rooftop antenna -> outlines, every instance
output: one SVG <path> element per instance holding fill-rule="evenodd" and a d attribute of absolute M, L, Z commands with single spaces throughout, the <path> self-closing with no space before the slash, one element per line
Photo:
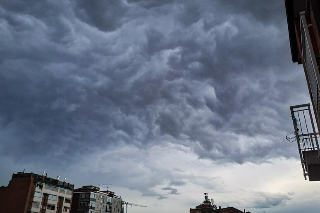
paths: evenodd
<path fill-rule="evenodd" d="M 113 188 L 112 187 L 108 187 L 113 184 L 98 184 L 98 185 L 101 191 L 103 187 L 104 188 L 106 188 L 102 186 L 106 186 L 107 190 L 107 192 L 109 188 Z"/>

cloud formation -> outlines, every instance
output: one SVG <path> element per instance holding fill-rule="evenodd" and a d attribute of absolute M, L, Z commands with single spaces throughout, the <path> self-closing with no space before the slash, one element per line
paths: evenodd
<path fill-rule="evenodd" d="M 269 193 L 257 192 L 255 198 L 253 202 L 254 203 L 253 207 L 258 208 L 268 208 L 275 207 L 279 205 L 284 205 L 286 201 L 291 200 L 292 194 L 277 194 Z"/>
<path fill-rule="evenodd" d="M 177 189 L 175 188 L 169 187 L 165 187 L 163 188 L 162 189 L 162 190 L 169 191 L 169 194 L 179 194 Z"/>
<path fill-rule="evenodd" d="M 65 1 L 60 0 L 30 1 L 15 0 L 0 2 L 0 154 L 0 162 L 10 162 L 11 169 L 6 166 L 6 174 L 26 166 L 31 169 L 46 168 L 62 172 L 71 171 L 86 174 L 86 169 L 101 178 L 107 177 L 119 185 L 139 192 L 144 196 L 164 199 L 172 195 L 183 194 L 180 188 L 192 183 L 198 186 L 221 190 L 226 187 L 220 176 L 208 176 L 204 173 L 188 173 L 188 165 L 181 166 L 182 160 L 188 158 L 183 153 L 205 159 L 220 165 L 254 163 L 264 163 L 276 158 L 298 158 L 295 147 L 284 141 L 285 134 L 292 131 L 288 106 L 309 102 L 306 84 L 301 70 L 291 62 L 284 6 L 283 2 L 276 0 L 265 2 L 250 0 L 232 1 L 228 0 L 202 1 L 155 0 Z M 290 198 L 285 196 L 260 194 L 261 199 L 255 201 L 257 208 L 277 206 Z M 160 166 L 153 157 L 163 158 L 160 149 L 174 160 Z M 173 157 L 172 150 L 176 151 L 181 159 Z M 74 170 L 85 165 L 85 169 Z"/>
<path fill-rule="evenodd" d="M 1 2 L 1 47 L 1 100 L 1 125 L 4 130 L 1 139 L 7 142 L 2 144 L 1 153 L 5 155 L 18 156 L 22 154 L 30 161 L 35 156 L 42 158 L 78 153 L 87 154 L 96 149 L 105 149 L 111 144 L 134 144 L 139 147 L 151 146 L 163 137 L 170 137 L 173 141 L 192 148 L 200 157 L 219 161 L 240 163 L 279 156 L 291 157 L 281 137 L 290 126 L 280 116 L 288 114 L 284 105 L 290 103 L 294 92 L 289 92 L 296 80 L 296 75 L 283 70 L 288 66 L 279 55 L 289 58 L 283 11 L 278 2 L 273 1 L 265 12 L 276 8 L 274 17 L 282 17 L 280 24 L 271 19 L 263 20 L 262 6 L 254 7 L 248 13 L 240 12 L 228 15 L 238 9 L 244 11 L 249 1 L 233 4 L 217 1 L 204 1 L 200 3 L 172 1 L 98 1 L 94 2 L 80 1 L 57 2 L 47 1 L 29 4 L 19 1 Z M 50 8 L 45 14 L 41 8 Z"/>

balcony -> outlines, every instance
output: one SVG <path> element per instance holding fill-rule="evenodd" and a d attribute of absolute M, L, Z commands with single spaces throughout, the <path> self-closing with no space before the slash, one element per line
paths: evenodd
<path fill-rule="evenodd" d="M 312 114 L 310 108 L 310 104 L 302 104 L 304 105 L 290 106 L 291 114 L 294 128 L 294 132 L 287 135 L 287 140 L 291 142 L 296 142 L 297 144 L 304 176 L 306 180 L 309 177 L 309 181 L 320 181 L 320 160 L 319 156 L 320 152 L 319 147 L 319 133 L 317 133 L 314 124 Z M 291 134 L 292 136 L 288 136 Z"/>
<path fill-rule="evenodd" d="M 309 87 L 311 98 L 313 105 L 317 123 L 320 125 L 319 118 L 320 120 L 320 111 L 319 106 L 320 108 L 319 100 L 320 97 L 319 92 L 320 94 L 319 86 L 320 76 L 316 58 L 314 50 L 312 43 L 312 40 L 310 35 L 309 26 L 306 19 L 305 12 L 301 12 L 300 15 L 300 23 L 301 39 L 302 57 L 303 59 L 307 77 L 307 80 Z"/>

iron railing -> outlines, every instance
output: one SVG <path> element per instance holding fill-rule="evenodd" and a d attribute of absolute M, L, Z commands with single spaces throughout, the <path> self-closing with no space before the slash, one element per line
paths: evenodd
<path fill-rule="evenodd" d="M 320 126 L 319 118 L 320 120 L 320 111 L 319 107 L 320 107 L 319 101 L 320 94 L 319 83 L 320 77 L 316 59 L 313 48 L 309 31 L 308 26 L 305 15 L 305 12 L 301 12 L 300 15 L 300 21 L 301 39 L 302 55 L 307 75 L 307 80 L 309 84 L 311 92 L 311 99 L 313 102 L 314 109 L 316 116 L 317 122 Z"/>
<path fill-rule="evenodd" d="M 303 153 L 307 151 L 320 151 L 319 148 L 319 133 L 316 132 L 315 126 L 313 120 L 312 114 L 310 108 L 310 104 L 301 104 L 303 105 L 290 106 L 292 121 L 293 121 L 294 131 L 293 133 L 295 137 L 286 137 L 288 138 L 286 139 L 292 142 L 292 139 L 294 138 L 297 143 L 300 157 L 301 163 L 303 170 L 303 174 L 305 178 L 306 179 L 307 179 L 308 173 L 306 161 Z"/>

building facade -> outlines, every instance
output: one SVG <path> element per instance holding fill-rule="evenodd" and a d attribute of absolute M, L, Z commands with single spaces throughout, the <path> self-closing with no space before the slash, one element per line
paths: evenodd
<path fill-rule="evenodd" d="M 72 213 L 122 213 L 123 211 L 122 202 L 122 198 L 115 195 L 114 192 L 108 191 L 100 191 L 100 188 L 95 186 L 82 186 L 84 187 L 74 190 L 72 205 Z"/>
<path fill-rule="evenodd" d="M 26 173 L 21 172 L 12 175 L 12 179 L 7 187 L 0 187 L 0 210 L 9 213 L 59 213 L 70 212 L 71 208 L 72 196 L 74 185 L 64 182 L 63 182 L 58 179 L 47 178 L 46 174 L 40 175 L 32 173 Z"/>
<path fill-rule="evenodd" d="M 320 14 L 320 2 L 317 0 L 285 0 L 286 13 L 287 17 L 289 36 L 292 59 L 292 61 L 303 65 L 306 79 L 311 100 L 318 129 L 319 131 L 320 121 L 320 86 L 319 88 L 320 76 L 319 70 L 320 62 Z"/>
<path fill-rule="evenodd" d="M 320 119 L 320 75 L 319 71 L 320 61 L 320 0 L 285 0 L 286 13 L 287 17 L 289 35 L 292 59 L 292 61 L 303 65 L 306 80 L 312 105 L 312 107 L 308 104 L 302 104 L 290 107 L 292 120 L 294 128 L 294 137 L 297 143 L 304 177 L 310 181 L 320 181 L 320 149 L 319 145 Z M 301 111 L 303 116 L 304 116 L 305 112 L 310 114 L 310 119 L 307 121 L 305 117 L 300 117 Z M 314 117 L 316 122 L 314 122 L 311 113 L 311 107 L 313 110 Z M 289 142 L 291 139 L 289 136 Z"/>

